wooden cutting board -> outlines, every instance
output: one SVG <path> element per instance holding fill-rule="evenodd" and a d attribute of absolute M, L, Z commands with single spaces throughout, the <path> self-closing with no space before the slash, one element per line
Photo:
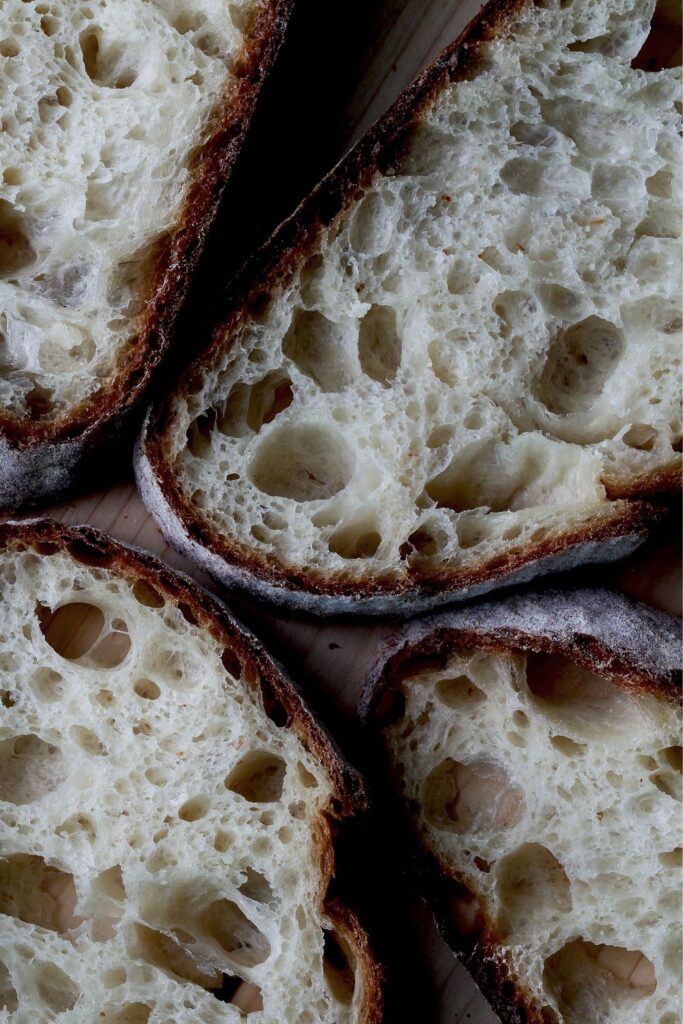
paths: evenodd
<path fill-rule="evenodd" d="M 481 5 L 475 0 L 333 0 L 325 5 L 301 0 L 274 81 L 263 101 L 242 164 L 239 168 L 212 243 L 212 277 L 217 263 L 227 268 L 238 262 L 354 140 L 379 116 L 420 69 L 462 30 Z M 312 694 L 318 690 L 329 697 L 341 731 L 353 718 L 355 702 L 368 668 L 391 629 L 389 625 L 318 622 L 285 616 L 232 599 L 234 606 Z M 211 582 L 168 547 L 141 503 L 129 478 L 48 511 L 67 524 L 89 523 L 127 542 L 148 550 L 212 587 Z M 395 898 L 413 903 L 412 916 L 437 1009 L 437 1020 L 446 1024 L 488 1024 L 496 1020 L 466 972 L 436 933 L 431 916 L 407 886 Z M 649 596 L 656 605 L 671 606 L 681 588 L 669 570 L 677 561 L 675 540 L 667 540 L 606 574 L 632 593 Z M 353 752 L 347 745 L 344 752 L 353 760 Z"/>

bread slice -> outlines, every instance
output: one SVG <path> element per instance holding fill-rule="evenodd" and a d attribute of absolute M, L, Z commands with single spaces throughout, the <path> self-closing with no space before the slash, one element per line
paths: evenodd
<path fill-rule="evenodd" d="M 138 454 L 138 482 L 144 498 L 169 540 L 226 583 L 298 607 L 318 611 L 414 611 L 577 562 L 618 557 L 635 546 L 651 514 L 640 500 L 679 487 L 680 242 L 678 113 L 679 71 L 644 72 L 629 66 L 647 34 L 650 0 L 493 1 L 278 232 L 233 288 L 232 302 L 209 347 L 148 420 Z"/>
<path fill-rule="evenodd" d="M 504 1024 L 675 1024 L 681 1013 L 681 626 L 676 620 L 611 592 L 533 594 L 433 618 L 397 634 L 371 675 L 363 702 L 363 716 L 376 728 L 389 773 L 429 862 L 433 903 L 447 933 Z"/>
<path fill-rule="evenodd" d="M 85 1024 L 186 1024 L 240 1021 L 253 1012 L 256 1022 L 377 1022 L 381 1003 L 379 972 L 353 913 L 326 897 L 334 865 L 334 823 L 364 806 L 364 788 L 306 709 L 301 698 L 253 638 L 191 581 L 90 529 L 71 530 L 46 521 L 0 528 L 0 697 L 0 1006 L 16 1021 L 68 1020 Z"/>
<path fill-rule="evenodd" d="M 3 95 L 0 163 L 0 507 L 15 509 L 61 491 L 97 464 L 96 450 L 102 443 L 116 439 L 168 346 L 173 326 L 223 188 L 239 150 L 260 88 L 278 49 L 293 0 L 103 0 L 95 4 L 58 0 L 45 4 L 6 0 L 0 15 L 0 80 Z"/>

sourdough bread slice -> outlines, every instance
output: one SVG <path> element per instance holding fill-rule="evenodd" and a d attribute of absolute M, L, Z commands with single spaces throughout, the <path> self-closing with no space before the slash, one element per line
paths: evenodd
<path fill-rule="evenodd" d="M 170 335 L 217 204 L 244 137 L 257 95 L 277 51 L 293 0 L 52 0 L 46 3 L 6 0 L 0 11 L 0 80 L 2 87 L 0 161 L 0 507 L 15 508 L 57 494 L 97 463 L 94 453 L 101 443 L 114 441 L 168 347 Z"/>
<path fill-rule="evenodd" d="M 311 716 L 301 698 L 253 638 L 190 580 L 90 529 L 70 530 L 45 521 L 0 527 L 0 917 L 0 1018 L 23 1024 L 60 1020 L 114 1024 L 211 1024 L 243 1020 L 298 1024 L 378 1021 L 380 1017 L 380 980 L 364 933 L 352 913 L 326 896 L 334 868 L 334 823 L 364 806 L 364 788 Z"/>
<path fill-rule="evenodd" d="M 680 359 L 680 255 L 678 102 L 679 72 L 644 73 L 629 66 L 649 31 L 650 0 L 510 0 L 491 3 L 285 224 L 234 285 L 230 307 L 204 355 L 149 417 L 137 455 L 141 493 L 169 540 L 225 582 L 294 606 L 319 611 L 414 611 L 550 569 L 623 554 L 638 542 L 650 513 L 638 500 L 677 488 L 680 438 L 677 372 Z"/>
<path fill-rule="evenodd" d="M 681 1013 L 681 625 L 671 618 L 612 593 L 579 591 L 525 596 L 435 617 L 396 634 L 371 675 L 363 701 L 364 718 L 376 730 L 385 766 L 426 857 L 426 885 L 447 937 L 459 952 L 503 1022 L 541 1024 L 675 1024 Z"/>

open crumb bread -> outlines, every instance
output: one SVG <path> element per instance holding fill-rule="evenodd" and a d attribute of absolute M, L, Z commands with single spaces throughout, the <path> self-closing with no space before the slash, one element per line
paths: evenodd
<path fill-rule="evenodd" d="M 0 81 L 2 89 L 0 155 L 0 507 L 15 508 L 66 489 L 103 441 L 111 442 L 145 389 L 169 342 L 169 336 L 223 188 L 240 147 L 260 87 L 281 40 L 292 0 L 5 0 L 0 11 Z"/>
<path fill-rule="evenodd" d="M 326 896 L 334 865 L 334 823 L 364 806 L 364 789 L 262 648 L 193 582 L 89 529 L 70 530 L 45 521 L 0 528 L 0 1019 L 23 1024 L 61 1020 L 85 1024 L 187 1024 L 237 1021 L 346 1024 L 380 1019 L 380 977 L 361 927 L 348 909 Z"/>
<path fill-rule="evenodd" d="M 279 231 L 236 283 L 229 311 L 206 351 L 151 415 L 138 452 L 138 479 L 144 498 L 169 539 L 228 585 L 244 586 L 262 596 L 316 611 L 414 611 L 550 569 L 622 554 L 636 543 L 649 513 L 638 500 L 677 488 L 679 481 L 680 249 L 679 69 L 648 73 L 630 66 L 648 33 L 650 0 L 512 0 L 491 3 Z"/>
<path fill-rule="evenodd" d="M 382 760 L 426 857 L 425 883 L 447 937 L 459 952 L 503 1022 L 517 1024 L 677 1024 L 681 1013 L 681 641 L 678 621 L 609 592 L 578 592 L 524 596 L 427 620 L 396 635 L 380 659 L 364 692 L 363 715 L 380 740 Z"/>

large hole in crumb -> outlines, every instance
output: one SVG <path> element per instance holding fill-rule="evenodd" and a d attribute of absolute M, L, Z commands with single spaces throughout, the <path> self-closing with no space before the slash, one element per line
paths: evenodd
<path fill-rule="evenodd" d="M 5 1009 L 11 1013 L 18 1009 L 18 1000 L 16 991 L 13 985 L 11 976 L 9 970 L 4 962 L 0 961 L 0 1009 Z"/>
<path fill-rule="evenodd" d="M 282 758 L 268 752 L 252 752 L 241 760 L 225 780 L 225 787 L 251 802 L 275 802 L 281 798 L 286 771 L 286 765 Z"/>
<path fill-rule="evenodd" d="M 350 232 L 351 242 L 355 250 L 369 255 L 376 256 L 386 252 L 393 233 L 394 221 L 385 198 L 376 192 L 369 192 L 355 207 Z"/>
<path fill-rule="evenodd" d="M 133 689 L 136 695 L 142 699 L 147 700 L 155 700 L 159 698 L 161 694 L 161 689 L 154 681 L 147 678 L 140 678 L 134 682 Z"/>
<path fill-rule="evenodd" d="M 75 916 L 77 895 L 72 875 L 49 865 L 39 856 L 23 854 L 11 854 L 0 860 L 0 914 L 17 918 L 26 923 L 63 934 L 79 926 L 83 919 Z"/>
<path fill-rule="evenodd" d="M 425 485 L 425 493 L 440 507 L 449 508 L 457 512 L 481 508 L 497 511 L 522 509 L 542 502 L 545 492 L 538 482 L 551 455 L 543 438 L 526 433 L 507 441 L 493 440 L 474 446 L 467 452 L 458 454 L 444 470 Z M 459 532 L 461 547 L 473 546 L 465 534 L 461 537 Z M 476 529 L 483 525 L 479 522 L 471 524 Z"/>
<path fill-rule="evenodd" d="M 584 1024 L 588 1021 L 619 1021 L 621 1012 L 627 1012 L 634 1003 L 652 994 L 656 988 L 656 978 L 653 964 L 641 952 L 613 946 L 596 945 L 580 938 L 568 943 L 545 961 L 544 984 L 557 1002 L 564 1024 Z"/>
<path fill-rule="evenodd" d="M 474 683 L 467 675 L 462 674 L 455 677 L 442 679 L 436 683 L 435 690 L 438 699 L 448 707 L 459 709 L 470 709 L 482 703 L 487 699 L 487 695 L 478 687 Z"/>
<path fill-rule="evenodd" d="M 35 261 L 37 255 L 30 243 L 21 213 L 5 200 L 0 199 L 0 277 L 12 276 Z"/>
<path fill-rule="evenodd" d="M 648 424 L 635 423 L 622 435 L 622 442 L 628 446 L 641 451 L 650 451 L 653 449 L 658 436 L 658 431 Z"/>
<path fill-rule="evenodd" d="M 208 962 L 205 951 L 195 947 L 197 942 L 191 934 L 178 930 L 169 934 L 156 931 L 144 925 L 135 924 L 136 947 L 134 953 L 160 969 L 177 977 L 208 990 L 219 1001 L 235 1005 L 247 1014 L 263 1008 L 260 990 L 257 986 L 245 982 L 240 978 L 225 973 Z"/>
<path fill-rule="evenodd" d="M 245 872 L 246 877 L 244 882 L 239 887 L 239 891 L 248 898 L 260 903 L 268 904 L 274 902 L 274 895 L 271 884 L 265 876 L 260 872 L 248 867 Z"/>
<path fill-rule="evenodd" d="M 44 1005 L 55 1014 L 63 1013 L 74 1008 L 80 994 L 79 990 L 73 980 L 63 971 L 52 963 L 35 961 L 33 965 L 36 992 Z"/>
<path fill-rule="evenodd" d="M 38 699 L 47 703 L 51 703 L 59 701 L 64 695 L 66 688 L 65 680 L 61 674 L 51 669 L 45 668 L 36 670 L 30 681 L 31 688 Z"/>
<path fill-rule="evenodd" d="M 629 694 L 607 679 L 580 667 L 561 655 L 553 654 L 530 653 L 527 657 L 526 668 L 527 684 L 537 703 L 548 716 L 582 736 L 604 736 L 623 733 L 633 724 L 637 714 L 637 710 Z"/>
<path fill-rule="evenodd" d="M 497 887 L 501 917 L 500 923 L 505 935 L 514 932 L 532 930 L 537 926 L 547 927 L 549 921 L 572 910 L 572 899 L 570 882 L 561 864 L 548 849 L 538 843 L 526 843 L 501 859 L 497 866 Z"/>
<path fill-rule="evenodd" d="M 538 397 L 553 414 L 564 415 L 588 410 L 601 394 L 606 384 L 618 365 L 624 349 L 624 339 L 621 331 L 612 323 L 596 316 L 591 316 L 560 332 L 552 343 L 537 389 Z"/>
<path fill-rule="evenodd" d="M 212 433 L 216 423 L 216 410 L 210 409 L 196 417 L 191 423 L 186 432 L 186 439 L 187 447 L 191 454 L 199 458 L 204 458 L 210 456 Z"/>
<path fill-rule="evenodd" d="M 523 817 L 525 802 L 522 790 L 512 782 L 502 765 L 487 757 L 480 757 L 465 764 L 447 758 L 431 771 L 424 784 L 423 793 L 425 816 L 430 823 L 440 829 L 460 834 L 468 832 L 495 832 L 509 829 L 515 826 Z"/>
<path fill-rule="evenodd" d="M 79 40 L 84 67 L 88 76 L 95 84 L 110 88 L 121 89 L 130 87 L 137 79 L 137 72 L 123 43 L 112 41 L 105 45 L 102 31 L 98 28 L 91 27 L 80 33 Z"/>
<path fill-rule="evenodd" d="M 215 993 L 217 997 L 237 1007 L 242 1013 L 246 1015 L 263 1010 L 264 1006 L 263 1001 L 262 991 L 260 987 L 254 983 L 241 981 L 229 998 L 224 998 L 223 992 Z"/>
<path fill-rule="evenodd" d="M 389 386 L 394 379 L 401 364 L 402 344 L 397 328 L 395 311 L 387 306 L 373 305 L 361 321 L 358 344 L 360 364 L 364 373 L 385 386 Z"/>
<path fill-rule="evenodd" d="M 236 438 L 248 435 L 250 429 L 247 422 L 247 417 L 251 392 L 250 386 L 238 381 L 231 388 L 226 399 L 216 413 L 215 427 L 224 435 Z M 204 418 L 209 414 L 205 413 Z"/>
<path fill-rule="evenodd" d="M 101 609 L 93 604 L 82 602 L 71 602 L 60 606 L 54 611 L 39 605 L 38 614 L 41 630 L 48 644 L 63 658 L 91 668 L 104 669 L 114 668 L 121 664 L 129 653 L 131 643 L 126 623 L 118 617 L 108 621 Z"/>
<path fill-rule="evenodd" d="M 359 376 L 359 367 L 354 349 L 357 341 L 357 326 L 355 320 L 348 320 L 341 323 L 334 323 L 318 312 L 300 310 L 295 313 L 282 345 L 282 352 L 296 364 L 300 371 L 317 382 L 324 392 L 339 392 Z"/>
<path fill-rule="evenodd" d="M 348 445 L 340 433 L 323 426 L 302 424 L 284 426 L 274 430 L 261 444 L 251 465 L 249 473 L 254 485 L 266 494 L 288 498 L 303 502 L 330 498 L 346 487 L 352 476 L 354 464 L 353 457 Z"/>
<path fill-rule="evenodd" d="M 330 930 L 324 930 L 323 965 L 324 977 L 334 998 L 340 1002 L 347 1005 L 352 1002 L 355 986 L 355 977 L 352 964 L 353 958 L 349 945 L 337 932 Z"/>
<path fill-rule="evenodd" d="M 651 780 L 659 790 L 674 799 L 680 801 L 683 797 L 683 781 L 681 777 L 682 767 L 682 747 L 678 744 L 663 749 L 658 752 L 658 757 L 665 767 L 651 776 Z"/>
<path fill-rule="evenodd" d="M 67 774 L 66 764 L 59 748 L 44 741 L 34 734 L 28 734 L 8 738 L 0 743 L 0 800 L 20 805 L 31 803 L 54 791 L 64 782 Z"/>
<path fill-rule="evenodd" d="M 381 536 L 372 523 L 364 522 L 346 523 L 332 534 L 329 541 L 329 550 L 345 559 L 362 559 L 374 557 L 381 542 Z"/>
<path fill-rule="evenodd" d="M 288 408 L 293 399 L 292 386 L 290 379 L 280 371 L 275 371 L 268 374 L 261 380 L 251 387 L 247 411 L 247 424 L 252 431 L 258 432 L 264 424 L 272 422 L 278 414 Z"/>
<path fill-rule="evenodd" d="M 140 604 L 146 607 L 159 608 L 164 606 L 165 600 L 158 590 L 147 581 L 143 579 L 138 579 L 133 587 L 133 595 Z"/>
<path fill-rule="evenodd" d="M 673 745 L 663 749 L 658 753 L 662 760 L 673 769 L 680 773 L 683 769 L 683 747 L 680 745 Z"/>
<path fill-rule="evenodd" d="M 672 850 L 664 852 L 659 854 L 658 858 L 661 864 L 667 867 L 678 869 L 683 868 L 683 847 L 677 847 Z"/>
<path fill-rule="evenodd" d="M 125 1005 L 118 1011 L 112 1019 L 113 1024 L 147 1024 L 152 1011 L 151 1007 L 143 1003 L 138 1002 Z"/>
<path fill-rule="evenodd" d="M 254 966 L 264 962 L 270 954 L 271 948 L 267 938 L 233 901 L 222 899 L 212 903 L 202 915 L 202 925 L 211 937 L 229 956 L 232 961 L 243 966 Z"/>
<path fill-rule="evenodd" d="M 152 964 L 173 975 L 209 990 L 219 989 L 223 981 L 223 974 L 221 970 L 207 961 L 205 956 L 194 955 L 174 934 L 165 934 L 138 923 L 134 926 L 137 943 L 137 953 Z"/>
<path fill-rule="evenodd" d="M 183 803 L 178 812 L 178 817 L 182 820 L 188 822 L 193 822 L 205 817 L 210 808 L 210 801 L 203 797 L 193 797 Z"/>
<path fill-rule="evenodd" d="M 106 756 L 108 752 L 95 733 L 90 728 L 75 725 L 70 727 L 69 734 L 75 743 L 86 753 L 92 756 Z"/>
<path fill-rule="evenodd" d="M 126 893 L 120 864 L 116 864 L 98 874 L 92 882 L 92 892 L 101 899 L 108 912 L 118 913 L 126 898 Z"/>

